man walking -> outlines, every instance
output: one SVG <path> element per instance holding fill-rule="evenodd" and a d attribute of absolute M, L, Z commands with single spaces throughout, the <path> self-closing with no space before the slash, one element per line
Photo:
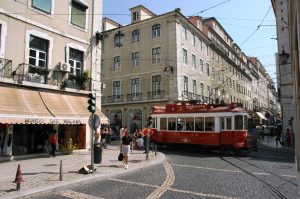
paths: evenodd
<path fill-rule="evenodd" d="M 54 157 L 55 157 L 56 146 L 57 144 L 57 139 L 56 135 L 57 131 L 58 130 L 54 129 L 51 134 L 49 138 L 49 139 L 51 146 L 51 150 L 50 155 Z"/>

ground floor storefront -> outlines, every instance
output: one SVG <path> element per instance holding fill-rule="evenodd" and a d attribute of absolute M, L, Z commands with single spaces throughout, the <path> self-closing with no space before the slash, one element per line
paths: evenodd
<path fill-rule="evenodd" d="M 90 114 L 87 109 L 88 93 L 76 93 L 45 89 L 40 89 L 15 85 L 4 84 L 0 83 L 0 113 L 0 157 L 4 157 L 25 155 L 41 153 L 46 153 L 50 151 L 49 136 L 55 128 L 57 132 L 57 142 L 58 140 L 57 150 L 61 151 L 81 149 L 90 149 L 91 141 L 91 130 L 89 124 L 89 120 Z M 99 107 L 95 113 L 100 117 L 101 123 L 109 123 L 107 118 L 101 111 Z"/>

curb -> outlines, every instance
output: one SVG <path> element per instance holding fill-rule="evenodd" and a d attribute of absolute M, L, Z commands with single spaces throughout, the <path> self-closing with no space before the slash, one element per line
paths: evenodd
<path fill-rule="evenodd" d="M 296 150 L 292 148 L 285 148 L 287 147 L 282 148 L 281 146 L 281 148 L 277 148 L 267 145 L 262 142 L 258 141 L 259 144 L 264 147 L 268 149 L 269 150 L 275 151 L 279 152 L 278 151 L 283 152 L 287 152 L 288 153 L 293 152 Z"/>
<path fill-rule="evenodd" d="M 87 175 L 81 178 L 75 179 L 71 181 L 66 182 L 66 181 L 61 182 L 55 185 L 47 186 L 29 190 L 23 192 L 18 194 L 17 196 L 17 193 L 11 195 L 9 194 L 5 195 L 4 197 L 8 199 L 19 198 L 30 198 L 34 196 L 38 196 L 52 191 L 57 191 L 71 187 L 79 183 L 87 183 L 92 181 L 96 179 L 100 181 L 105 179 L 132 172 L 142 168 L 147 168 L 147 167 L 162 163 L 165 159 L 167 159 L 166 155 L 160 152 L 157 152 L 157 157 L 153 159 L 155 160 L 150 160 L 148 164 L 142 165 L 138 165 L 138 166 L 128 170 L 124 170 L 118 173 L 110 174 L 106 175 L 103 173 L 99 173 Z M 145 160 L 141 162 L 144 162 L 148 160 Z"/>

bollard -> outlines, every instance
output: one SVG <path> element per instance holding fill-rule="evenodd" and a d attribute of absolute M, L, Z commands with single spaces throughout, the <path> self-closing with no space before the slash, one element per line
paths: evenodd
<path fill-rule="evenodd" d="M 153 154 L 154 151 L 154 143 L 151 143 L 151 150 Z"/>
<path fill-rule="evenodd" d="M 16 175 L 14 183 L 16 183 L 16 189 L 19 190 L 20 190 L 20 188 L 21 182 L 25 182 L 24 181 L 22 178 L 22 174 L 20 164 L 18 164 L 17 172 Z"/>
<path fill-rule="evenodd" d="M 63 177 L 62 166 L 62 160 L 60 160 L 60 166 L 59 179 L 61 181 L 63 181 Z"/>
<path fill-rule="evenodd" d="M 155 153 L 155 157 L 157 154 L 157 146 L 158 145 L 154 144 Z"/>

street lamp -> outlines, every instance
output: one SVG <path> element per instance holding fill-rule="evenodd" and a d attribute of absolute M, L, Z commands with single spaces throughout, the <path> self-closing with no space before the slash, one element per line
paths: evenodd
<path fill-rule="evenodd" d="M 283 65 L 287 64 L 288 58 L 289 58 L 289 54 L 284 51 L 284 46 L 283 49 L 282 53 L 279 54 L 279 61 L 281 65 Z"/>
<path fill-rule="evenodd" d="M 122 32 L 121 34 L 120 27 L 119 25 L 119 29 L 117 33 L 115 34 L 114 39 L 114 43 L 115 47 L 121 47 L 123 44 L 124 39 L 124 35 Z"/>
<path fill-rule="evenodd" d="M 174 70 L 173 66 L 167 65 L 164 69 L 164 71 L 165 75 L 169 74 L 171 72 L 172 75 L 174 71 Z"/>

